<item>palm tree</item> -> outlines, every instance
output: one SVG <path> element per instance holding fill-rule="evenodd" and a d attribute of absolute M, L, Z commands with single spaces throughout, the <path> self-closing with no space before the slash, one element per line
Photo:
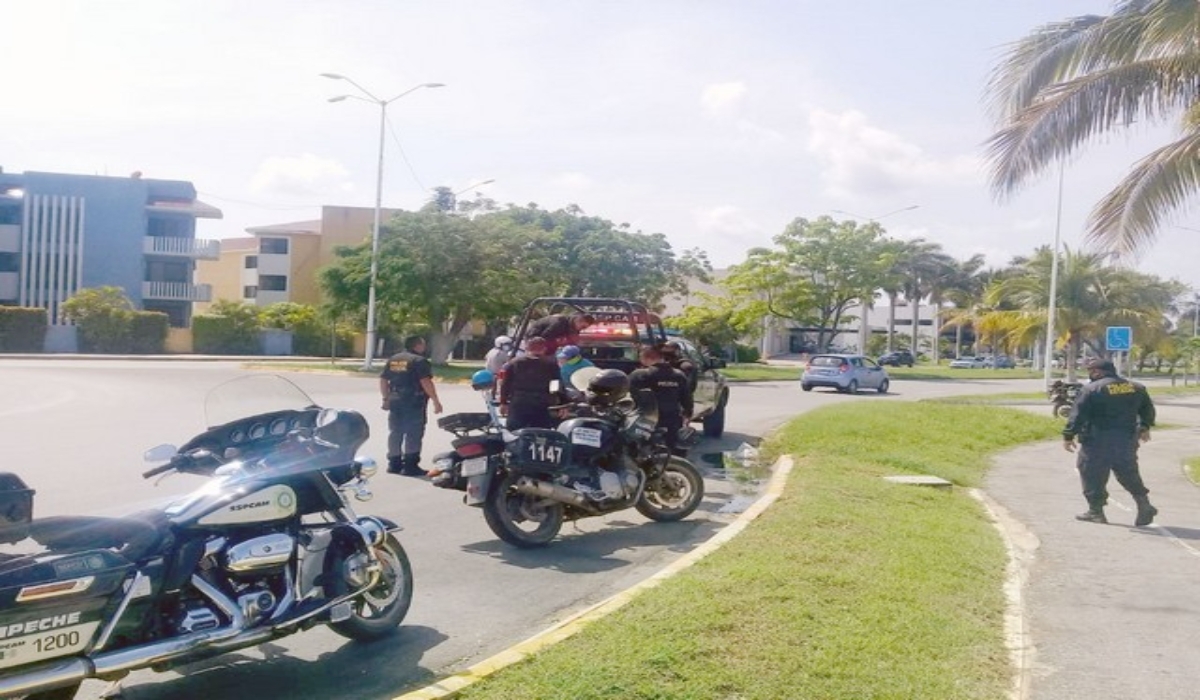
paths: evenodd
<path fill-rule="evenodd" d="M 966 260 L 956 262 L 954 274 L 940 294 L 955 306 L 943 314 L 946 325 L 955 327 L 955 343 L 954 354 L 956 358 L 962 355 L 962 341 L 964 325 L 972 324 L 977 318 L 979 309 L 982 304 L 984 290 L 993 273 L 991 270 L 982 270 L 986 258 L 981 254 L 977 254 Z"/>
<path fill-rule="evenodd" d="M 912 328 L 911 329 L 911 350 L 916 355 L 919 351 L 920 301 L 926 296 L 930 296 L 943 285 L 953 269 L 954 259 L 942 252 L 940 244 L 926 241 L 922 239 L 915 239 L 908 242 L 905 252 L 898 261 L 897 269 L 903 276 L 902 290 L 911 307 Z M 939 356 L 937 336 L 934 336 L 932 352 L 936 362 Z"/>
<path fill-rule="evenodd" d="M 1093 209 L 1089 223 L 1089 239 L 1107 251 L 1130 255 L 1141 252 L 1153 242 L 1158 226 L 1200 188 L 1200 35 L 1200 4 L 1191 0 L 1120 0 L 1111 16 L 1083 16 L 1044 25 L 1012 45 L 992 76 L 987 90 L 1000 127 L 988 142 L 993 188 L 1000 195 L 1011 194 L 1036 173 L 1074 153 L 1088 141 L 1105 132 L 1126 128 L 1135 121 L 1152 122 L 1177 121 L 1178 138 L 1144 157 Z"/>
<path fill-rule="evenodd" d="M 1160 326 L 1174 299 L 1181 293 L 1182 285 L 1175 281 L 1165 282 L 1154 276 L 1109 266 L 1108 254 L 1076 251 L 1066 247 L 1060 259 L 1056 304 L 1055 325 L 1061 335 L 1053 340 L 1055 345 L 1065 344 L 1068 381 L 1074 381 L 1076 360 L 1085 344 L 1097 355 L 1105 354 L 1102 342 L 1106 326 L 1132 326 L 1136 337 L 1149 336 L 1150 329 Z M 990 290 L 988 301 L 994 304 L 1006 301 L 1015 309 L 991 312 L 985 320 L 990 329 L 1002 331 L 1009 346 L 1028 342 L 1044 331 L 1048 313 L 1049 283 L 1053 255 L 1048 247 L 1042 247 L 1030 258 L 1019 261 L 1018 270 Z"/>

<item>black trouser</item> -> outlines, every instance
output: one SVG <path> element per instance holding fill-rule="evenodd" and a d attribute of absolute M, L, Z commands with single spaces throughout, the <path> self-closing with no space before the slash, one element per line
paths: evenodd
<path fill-rule="evenodd" d="M 426 424 L 426 406 L 422 403 L 421 407 L 394 408 L 389 411 L 389 420 L 388 455 L 389 461 L 395 458 L 406 458 L 411 461 L 412 466 L 416 467 L 419 461 Z"/>
<path fill-rule="evenodd" d="M 1137 453 L 1139 443 L 1136 436 L 1122 436 L 1114 438 L 1089 439 L 1081 445 L 1077 459 L 1077 468 L 1080 474 L 1083 493 L 1091 509 L 1102 509 L 1108 498 L 1107 484 L 1110 473 L 1114 474 L 1121 486 L 1136 498 L 1149 493 L 1141 478 L 1138 466 Z"/>
<path fill-rule="evenodd" d="M 511 431 L 531 427 L 553 429 L 557 427 L 557 423 L 550 414 L 548 404 L 540 402 L 525 402 L 518 399 L 513 401 L 509 405 L 508 413 L 505 424 L 507 429 Z"/>
<path fill-rule="evenodd" d="M 665 444 L 673 455 L 678 447 L 679 433 L 683 425 L 683 420 L 682 415 L 660 414 L 658 421 L 657 426 L 665 431 Z"/>

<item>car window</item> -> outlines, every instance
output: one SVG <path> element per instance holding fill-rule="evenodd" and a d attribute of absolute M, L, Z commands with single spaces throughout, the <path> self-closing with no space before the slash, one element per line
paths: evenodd
<path fill-rule="evenodd" d="M 835 367 L 840 366 L 843 362 L 842 358 L 830 356 L 817 356 L 812 358 L 810 362 L 813 366 L 824 367 Z"/>
<path fill-rule="evenodd" d="M 874 361 L 868 358 L 863 358 L 862 363 L 866 368 L 871 369 L 878 369 L 879 365 Z"/>
<path fill-rule="evenodd" d="M 861 367 L 862 363 L 861 358 L 851 358 L 850 362 L 853 366 L 857 367 Z"/>

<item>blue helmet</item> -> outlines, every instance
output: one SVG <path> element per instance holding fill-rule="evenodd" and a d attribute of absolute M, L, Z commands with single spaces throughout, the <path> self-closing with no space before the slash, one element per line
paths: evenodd
<path fill-rule="evenodd" d="M 473 389 L 477 391 L 491 388 L 495 382 L 495 377 L 493 373 L 485 368 L 474 373 L 471 378 L 471 384 Z"/>

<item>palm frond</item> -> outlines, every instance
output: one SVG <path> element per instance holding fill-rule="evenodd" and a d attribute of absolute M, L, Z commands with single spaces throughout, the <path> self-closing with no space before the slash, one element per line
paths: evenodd
<path fill-rule="evenodd" d="M 1153 152 L 1138 162 L 1127 176 L 1097 204 L 1090 217 L 1088 239 L 1103 250 L 1128 258 L 1136 257 L 1154 241 L 1158 229 L 1164 218 L 1184 204 L 1200 187 L 1200 130 L 1189 133 L 1176 141 Z"/>

